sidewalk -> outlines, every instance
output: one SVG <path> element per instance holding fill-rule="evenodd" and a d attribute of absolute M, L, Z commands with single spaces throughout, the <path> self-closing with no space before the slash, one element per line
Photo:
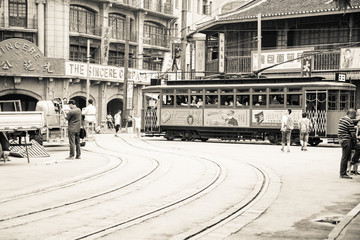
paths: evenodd
<path fill-rule="evenodd" d="M 350 211 L 338 225 L 331 231 L 326 240 L 359 240 L 360 238 L 360 202 L 355 208 Z"/>
<path fill-rule="evenodd" d="M 81 159 L 69 160 L 65 160 L 69 153 L 68 146 L 50 147 L 46 148 L 51 157 L 35 158 L 30 158 L 30 163 L 28 163 L 26 158 L 9 157 L 10 161 L 6 162 L 0 162 L 0 174 L 2 181 L 2 186 L 0 190 L 0 200 L 17 194 L 21 194 L 35 191 L 39 189 L 47 188 L 55 185 L 64 184 L 83 178 L 85 178 L 112 167 L 111 161 L 108 157 L 88 151 L 88 149 L 94 149 L 94 142 L 87 142 L 86 147 L 82 147 L 82 152 Z"/>

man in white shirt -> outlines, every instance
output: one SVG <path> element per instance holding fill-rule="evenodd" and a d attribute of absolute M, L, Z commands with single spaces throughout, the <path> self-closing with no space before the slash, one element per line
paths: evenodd
<path fill-rule="evenodd" d="M 86 127 L 87 129 L 91 129 L 91 134 L 96 127 L 96 108 L 93 104 L 93 100 L 91 99 L 88 100 L 89 105 L 87 107 L 83 108 L 82 113 L 85 117 L 85 121 Z M 91 128 L 90 127 L 91 125 Z"/>

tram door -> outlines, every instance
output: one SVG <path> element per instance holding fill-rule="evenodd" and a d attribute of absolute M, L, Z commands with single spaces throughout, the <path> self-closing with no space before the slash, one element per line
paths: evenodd
<path fill-rule="evenodd" d="M 317 90 L 315 91 L 306 91 L 306 111 L 311 121 L 310 136 L 317 136 L 322 137 L 326 136 L 327 116 L 327 92 L 325 91 Z"/>
<path fill-rule="evenodd" d="M 148 133 L 155 133 L 160 131 L 160 102 L 160 93 L 144 93 L 144 107 L 143 112 L 144 122 L 143 120 L 144 126 L 144 131 Z"/>

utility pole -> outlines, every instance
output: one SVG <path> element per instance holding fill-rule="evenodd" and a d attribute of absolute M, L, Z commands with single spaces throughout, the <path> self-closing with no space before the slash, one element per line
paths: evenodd
<path fill-rule="evenodd" d="M 189 0 L 182 0 L 182 6 L 181 25 L 181 79 L 184 80 L 185 78 L 186 60 L 186 54 L 187 36 L 187 1 Z"/>
<path fill-rule="evenodd" d="M 257 47 L 258 63 L 258 69 L 256 70 L 260 70 L 261 68 L 261 47 L 262 43 L 261 26 L 261 13 L 259 13 L 257 17 Z"/>
<path fill-rule="evenodd" d="M 123 121 L 124 123 L 127 118 L 127 91 L 128 75 L 129 55 L 129 50 L 130 30 L 130 17 L 128 16 L 126 16 L 125 27 L 125 47 L 124 66 L 124 75 L 123 94 L 123 117 Z"/>
<path fill-rule="evenodd" d="M 88 39 L 87 42 L 87 73 L 86 77 L 87 75 L 86 82 L 86 105 L 89 99 L 90 91 L 90 78 L 89 80 L 90 76 L 89 77 L 90 73 L 90 57 L 91 59 L 90 50 L 90 39 Z"/>

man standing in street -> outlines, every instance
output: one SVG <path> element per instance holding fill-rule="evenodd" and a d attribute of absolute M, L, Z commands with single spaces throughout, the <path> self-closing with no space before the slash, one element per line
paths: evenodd
<path fill-rule="evenodd" d="M 76 148 L 76 159 L 80 159 L 81 152 L 80 147 L 80 134 L 81 118 L 82 114 L 80 109 L 76 106 L 76 104 L 74 100 L 69 100 L 69 106 L 71 110 L 67 113 L 66 119 L 68 122 L 68 135 L 70 148 L 70 152 L 69 156 L 65 159 L 72 160 L 74 159 L 75 151 Z"/>
<path fill-rule="evenodd" d="M 120 110 L 115 114 L 114 118 L 115 122 L 115 132 L 116 130 L 115 135 L 115 136 L 119 136 L 117 134 L 119 130 L 121 127 L 121 110 Z"/>
<path fill-rule="evenodd" d="M 281 124 L 281 128 L 280 130 L 282 133 L 282 146 L 281 151 L 284 152 L 285 142 L 287 145 L 287 152 L 290 152 L 291 138 L 291 133 L 294 128 L 294 122 L 291 116 L 292 111 L 291 109 L 287 109 L 288 113 L 287 115 L 283 115 Z"/>
<path fill-rule="evenodd" d="M 85 117 L 85 125 L 87 129 L 87 132 L 93 133 L 93 132 L 96 128 L 96 108 L 93 104 L 93 100 L 91 99 L 89 99 L 88 102 L 88 106 L 84 108 L 83 107 L 82 113 Z"/>
<path fill-rule="evenodd" d="M 356 111 L 353 109 L 349 109 L 346 116 L 340 118 L 338 126 L 338 138 L 342 148 L 342 154 L 340 166 L 340 178 L 353 179 L 347 173 L 347 165 L 351 158 L 351 150 L 356 150 L 351 160 L 351 164 L 357 164 L 359 160 L 360 154 L 360 145 L 357 141 L 353 120 L 356 116 Z"/>

